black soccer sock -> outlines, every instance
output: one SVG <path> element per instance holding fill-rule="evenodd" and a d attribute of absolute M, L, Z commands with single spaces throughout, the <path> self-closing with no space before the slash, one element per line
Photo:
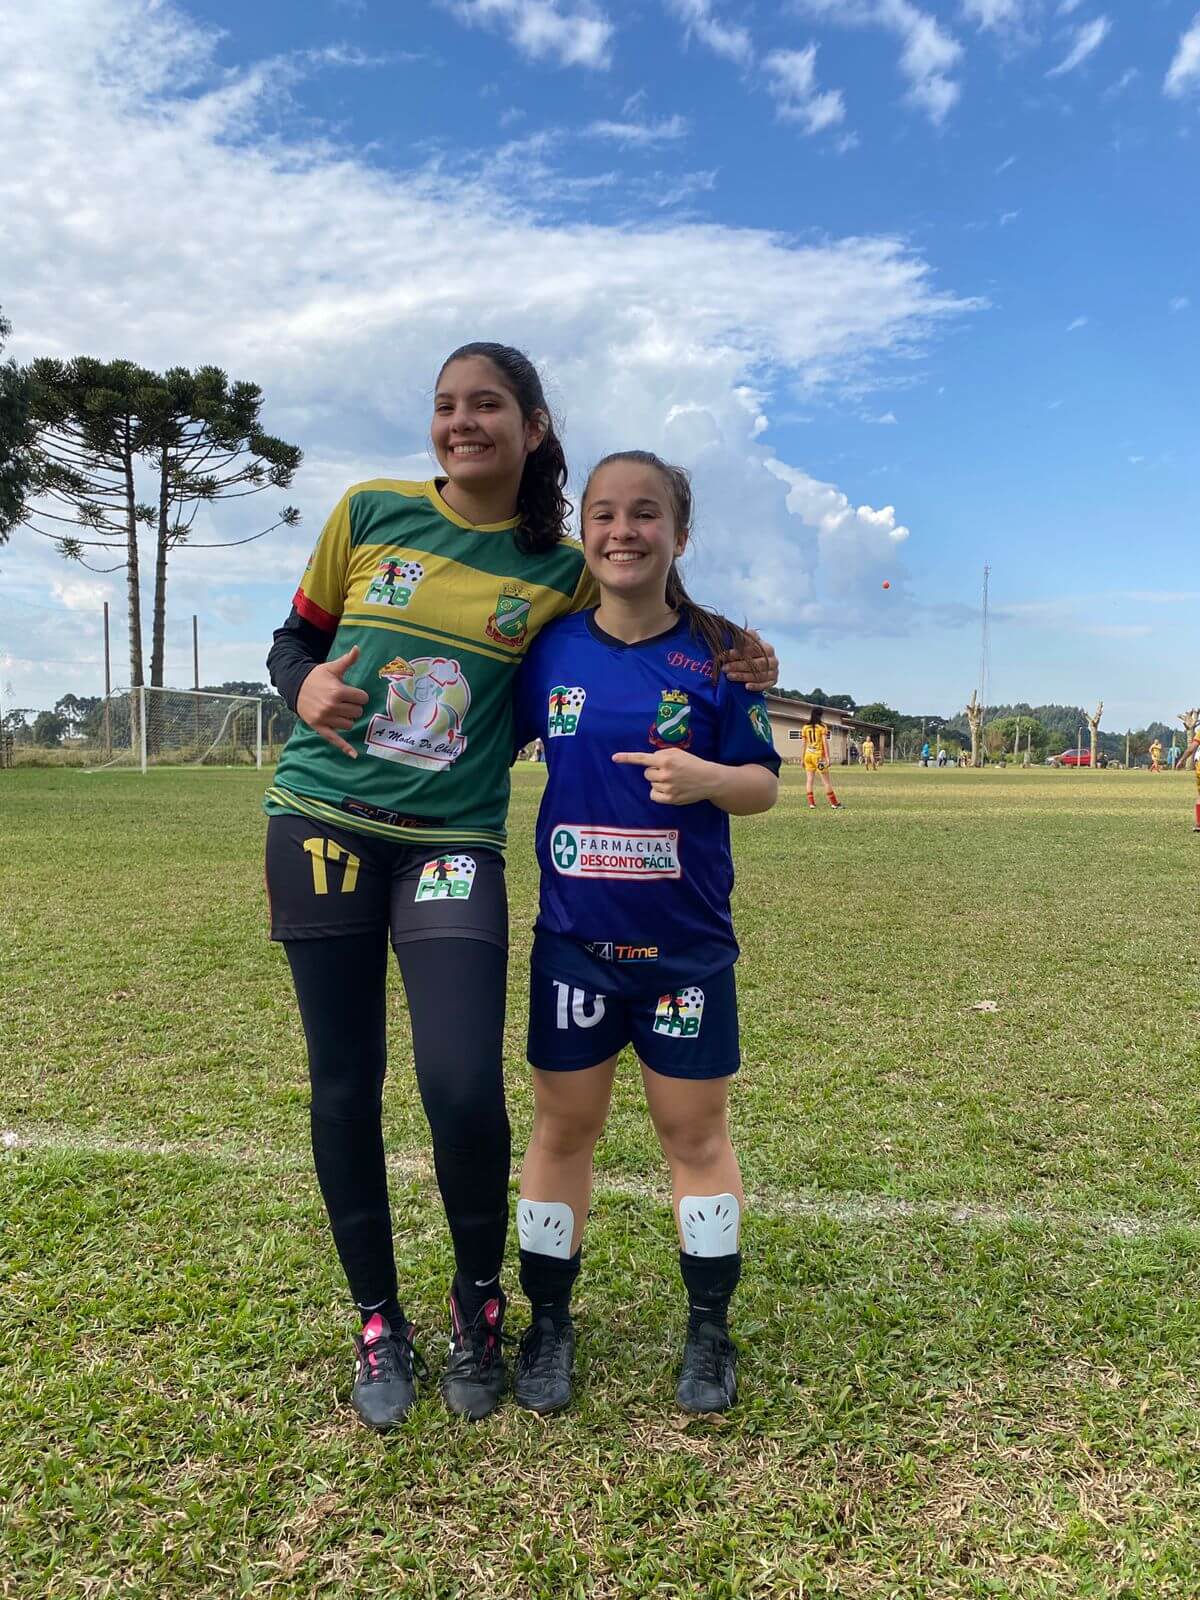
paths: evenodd
<path fill-rule="evenodd" d="M 697 1333 L 702 1323 L 709 1323 L 727 1331 L 728 1305 L 741 1276 L 742 1257 L 740 1252 L 714 1257 L 701 1257 L 688 1254 L 680 1250 L 680 1270 L 689 1299 L 688 1334 Z"/>
<path fill-rule="evenodd" d="M 407 1326 L 407 1319 L 396 1295 L 393 1294 L 378 1304 L 367 1304 L 357 1303 L 357 1308 L 364 1327 L 374 1315 L 380 1315 L 388 1324 L 390 1329 L 395 1333 L 403 1332 Z"/>
<path fill-rule="evenodd" d="M 568 1260 L 520 1249 L 520 1280 L 522 1288 L 529 1300 L 533 1319 L 548 1316 L 560 1331 L 570 1319 L 570 1302 L 573 1288 L 581 1267 L 581 1247 Z"/>
<path fill-rule="evenodd" d="M 458 1269 L 453 1280 L 452 1291 L 465 1324 L 469 1326 L 476 1320 L 485 1305 L 493 1299 L 500 1299 L 502 1311 L 508 1302 L 500 1285 L 498 1274 L 484 1283 L 479 1283 Z"/>

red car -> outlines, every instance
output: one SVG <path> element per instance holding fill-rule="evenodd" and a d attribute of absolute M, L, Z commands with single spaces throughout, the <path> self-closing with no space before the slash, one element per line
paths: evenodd
<path fill-rule="evenodd" d="M 1072 748 L 1063 752 L 1055 758 L 1056 765 L 1072 767 L 1088 767 L 1091 763 L 1091 754 L 1090 749 L 1086 750 Z"/>

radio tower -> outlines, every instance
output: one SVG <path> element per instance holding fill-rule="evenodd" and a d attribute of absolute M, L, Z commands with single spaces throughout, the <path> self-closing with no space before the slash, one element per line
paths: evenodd
<path fill-rule="evenodd" d="M 990 652 L 989 605 L 989 585 L 990 567 L 986 563 L 983 570 L 981 621 L 981 640 L 979 677 L 980 715 L 982 720 L 988 701 Z"/>

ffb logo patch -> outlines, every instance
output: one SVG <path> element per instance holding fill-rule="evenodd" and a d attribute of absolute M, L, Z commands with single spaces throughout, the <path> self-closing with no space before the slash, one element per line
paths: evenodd
<path fill-rule="evenodd" d="M 655 1033 L 681 1038 L 692 1038 L 699 1034 L 704 1006 L 704 991 L 698 987 L 690 986 L 661 996 L 657 1005 L 653 1028 Z"/>
<path fill-rule="evenodd" d="M 560 685 L 552 689 L 549 695 L 547 732 L 549 738 L 574 736 L 578 728 L 586 699 L 586 690 L 581 687 L 571 687 Z"/>
<path fill-rule="evenodd" d="M 387 557 L 379 563 L 363 598 L 365 604 L 386 606 L 401 609 L 409 605 L 414 591 L 424 576 L 424 569 L 420 561 L 399 561 Z"/>
<path fill-rule="evenodd" d="M 423 865 L 414 897 L 414 902 L 451 899 L 469 899 L 477 869 L 475 859 L 467 855 L 438 856 Z"/>

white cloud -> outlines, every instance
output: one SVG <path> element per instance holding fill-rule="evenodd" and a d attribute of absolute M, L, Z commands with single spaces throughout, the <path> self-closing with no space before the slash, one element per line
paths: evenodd
<path fill-rule="evenodd" d="M 1122 72 L 1121 76 L 1110 85 L 1105 91 L 1105 99 L 1113 99 L 1119 96 L 1134 82 L 1141 76 L 1138 68 L 1130 67 Z"/>
<path fill-rule="evenodd" d="M 1020 29 L 1026 22 L 1026 0 L 962 0 L 962 13 L 965 20 L 977 24 L 981 29 L 998 31 Z"/>
<path fill-rule="evenodd" d="M 961 96 L 961 85 L 948 75 L 957 69 L 963 55 L 963 47 L 931 13 L 923 12 L 909 0 L 792 0 L 792 9 L 802 15 L 844 26 L 878 28 L 894 34 L 902 43 L 898 66 L 909 85 L 906 101 L 924 112 L 935 126 L 940 125 Z"/>
<path fill-rule="evenodd" d="M 817 91 L 815 64 L 817 45 L 811 42 L 804 50 L 775 50 L 764 59 L 763 66 L 768 76 L 771 93 L 776 102 L 778 115 L 783 119 L 801 123 L 808 134 L 815 134 L 842 122 L 845 116 L 844 100 L 840 90 Z"/>
<path fill-rule="evenodd" d="M 302 507 L 304 526 L 234 550 L 178 552 L 172 567 L 168 665 L 176 681 L 189 681 L 186 615 L 197 610 L 222 642 L 229 675 L 259 678 L 268 630 L 283 612 L 323 515 L 348 482 L 382 473 L 425 476 L 430 387 L 442 358 L 464 339 L 494 336 L 527 348 L 545 374 L 576 474 L 606 448 L 639 444 L 675 455 L 695 469 L 702 536 L 694 561 L 696 593 L 786 628 L 818 623 L 835 608 L 845 625 L 876 626 L 854 602 L 870 518 L 850 507 L 841 539 L 786 490 L 813 481 L 760 443 L 774 405 L 813 408 L 825 391 L 864 394 L 889 358 L 918 355 L 939 327 L 975 306 L 934 287 L 930 268 L 907 244 L 888 236 L 800 241 L 763 230 L 673 220 L 625 226 L 566 221 L 539 176 L 521 186 L 528 165 L 551 160 L 552 146 L 532 144 L 491 173 L 474 161 L 458 176 L 441 159 L 402 173 L 321 142 L 289 142 L 271 125 L 272 74 L 196 79 L 209 42 L 169 7 L 151 0 L 71 0 L 72 51 L 61 50 L 64 0 L 10 18 L 0 70 L 0 147 L 22 148 L 22 162 L 0 166 L 0 272 L 18 360 L 46 353 L 123 355 L 156 367 L 210 361 L 264 386 L 268 427 L 306 448 L 306 463 L 285 498 Z M 57 584 L 80 578 L 41 542 L 20 534 L 0 555 L 4 599 L 44 605 Z M 206 511 L 196 540 L 236 538 L 260 528 L 278 509 L 268 497 Z M 75 652 L 52 627 L 36 647 L 8 648 L 47 663 Z M 88 679 L 71 684 L 57 667 L 45 684 L 94 691 L 96 650 L 87 646 Z M 216 631 L 218 614 L 249 619 Z M 44 683 L 31 665 L 24 683 Z"/>
<path fill-rule="evenodd" d="M 1066 332 L 1075 331 L 1084 327 L 1088 324 L 1088 317 L 1081 315 L 1074 318 L 1067 326 Z"/>
<path fill-rule="evenodd" d="M 443 0 L 457 16 L 469 24 L 495 28 L 505 32 L 519 51 L 533 60 L 550 60 L 559 65 L 604 69 L 610 65 L 612 38 L 615 30 L 604 14 L 592 8 L 563 11 L 557 0 Z"/>
<path fill-rule="evenodd" d="M 1002 228 L 1008 226 L 1020 217 L 1020 210 L 1011 210 L 1000 213 L 999 224 Z"/>
<path fill-rule="evenodd" d="M 1178 98 L 1200 86 L 1200 13 L 1197 13 L 1188 29 L 1181 35 L 1177 49 L 1164 80 L 1164 92 L 1169 96 Z"/>
<path fill-rule="evenodd" d="M 1047 78 L 1057 77 L 1075 70 L 1097 50 L 1111 31 L 1111 24 L 1107 16 L 1101 16 L 1079 26 L 1074 32 L 1071 45 L 1064 59 L 1046 73 Z"/>
<path fill-rule="evenodd" d="M 752 38 L 746 27 L 726 23 L 714 14 L 711 0 L 666 0 L 668 10 L 685 23 L 687 36 L 694 37 L 716 54 L 738 65 L 749 66 L 755 54 Z"/>
<path fill-rule="evenodd" d="M 686 137 L 689 125 L 686 119 L 678 114 L 654 123 L 645 123 L 628 120 L 622 121 L 600 120 L 592 123 L 584 130 L 591 137 L 609 140 L 626 146 L 647 147 L 673 143 Z"/>
<path fill-rule="evenodd" d="M 1191 303 L 1190 298 L 1185 295 L 1180 295 L 1172 298 L 1169 302 L 1168 309 L 1173 313 L 1179 313 L 1189 308 Z"/>
<path fill-rule="evenodd" d="M 995 175 L 999 176 L 1012 167 L 1016 162 L 1016 156 L 1009 156 L 995 168 Z"/>

